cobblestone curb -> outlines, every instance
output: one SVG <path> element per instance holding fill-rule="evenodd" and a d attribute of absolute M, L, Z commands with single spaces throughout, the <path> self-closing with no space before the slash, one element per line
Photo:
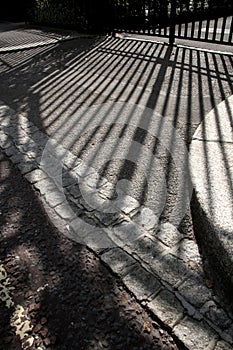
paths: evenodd
<path fill-rule="evenodd" d="M 79 242 L 81 238 L 84 243 L 96 251 L 104 263 L 108 265 L 114 273 L 121 277 L 125 285 L 145 308 L 152 313 L 190 350 L 209 349 L 207 350 L 231 349 L 233 345 L 233 315 L 221 299 L 215 295 L 209 285 L 205 280 L 197 245 L 192 237 L 182 235 L 172 226 L 168 224 L 162 224 L 159 228 L 148 219 L 145 223 L 140 221 L 142 208 L 139 207 L 136 200 L 128 196 L 126 205 L 120 212 L 107 214 L 91 208 L 85 201 L 78 185 L 82 182 L 85 186 L 89 186 L 90 191 L 96 180 L 92 171 L 83 171 L 85 164 L 60 145 L 54 140 L 50 140 L 53 147 L 44 168 L 41 158 L 49 138 L 37 129 L 27 118 L 17 114 L 3 103 L 0 103 L 0 146 L 36 190 L 40 192 L 42 202 L 48 211 L 53 221 L 66 236 Z M 96 244 L 96 232 L 104 229 L 109 235 L 109 239 L 113 238 L 114 246 L 108 249 L 99 249 L 97 244 L 93 245 L 93 235 L 85 231 L 85 226 L 76 227 L 77 219 L 80 215 L 94 227 L 98 227 L 93 234 Z M 58 191 L 59 177 L 51 180 L 48 176 L 51 169 L 62 159 L 63 164 L 62 179 L 65 195 Z M 112 187 L 104 178 L 99 185 L 98 197 L 100 201 L 112 196 Z M 124 223 L 124 233 L 140 230 L 136 240 L 128 242 L 123 241 L 118 228 Z M 147 216 L 143 215 L 144 221 Z M 79 236 L 77 241 L 77 231 Z"/>

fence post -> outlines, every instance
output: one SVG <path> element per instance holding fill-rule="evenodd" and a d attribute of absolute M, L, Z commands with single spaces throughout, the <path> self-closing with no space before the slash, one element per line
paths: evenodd
<path fill-rule="evenodd" d="M 176 10 L 176 0 L 171 0 L 171 6 L 170 23 L 170 27 L 169 40 L 169 44 L 172 45 L 174 44 L 175 38 L 175 26 Z"/>

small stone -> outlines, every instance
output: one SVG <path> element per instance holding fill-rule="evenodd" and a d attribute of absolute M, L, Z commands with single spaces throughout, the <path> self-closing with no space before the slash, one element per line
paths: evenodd
<path fill-rule="evenodd" d="M 41 323 L 43 326 L 46 322 L 47 324 L 47 318 L 46 317 L 42 317 L 41 319 Z"/>
<path fill-rule="evenodd" d="M 42 337 L 46 338 L 45 337 L 47 336 L 48 332 L 48 328 L 47 327 L 43 327 L 40 331 L 39 333 L 43 336 Z"/>
<path fill-rule="evenodd" d="M 42 327 L 41 324 L 36 324 L 33 330 L 35 333 L 39 332 L 40 331 Z"/>
<path fill-rule="evenodd" d="M 205 282 L 206 286 L 210 289 L 212 289 L 214 285 L 213 281 L 209 279 L 206 279 Z"/>
<path fill-rule="evenodd" d="M 29 308 L 29 312 L 35 311 L 39 309 L 40 308 L 40 304 L 38 303 L 39 304 L 33 303 L 31 304 L 30 304 Z"/>
<path fill-rule="evenodd" d="M 44 339 L 44 342 L 45 346 L 49 346 L 51 343 L 50 339 L 48 337 Z"/>
<path fill-rule="evenodd" d="M 25 293 L 25 297 L 26 299 L 32 297 L 33 296 L 33 292 L 32 291 L 28 291 Z"/>

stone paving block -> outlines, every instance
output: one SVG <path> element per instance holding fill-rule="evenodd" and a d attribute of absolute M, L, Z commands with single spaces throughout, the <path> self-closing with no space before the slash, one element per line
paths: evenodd
<path fill-rule="evenodd" d="M 160 259 L 160 255 L 166 251 L 167 246 L 163 246 L 161 242 L 155 239 L 152 239 L 146 235 L 144 235 L 137 240 L 133 242 L 131 242 L 128 246 L 131 253 L 136 253 L 139 258 L 143 261 L 150 265 L 150 266 Z"/>
<path fill-rule="evenodd" d="M 94 208 L 87 203 L 86 203 L 85 199 L 81 196 L 79 199 L 79 202 L 82 207 L 89 212 L 93 212 L 95 208 Z"/>
<path fill-rule="evenodd" d="M 107 214 L 120 212 L 119 211 L 115 206 L 114 208 L 114 201 L 112 201 L 106 198 L 107 197 L 103 198 L 100 194 L 99 190 L 93 186 L 94 187 L 87 186 L 86 181 L 87 176 L 86 178 L 80 178 L 79 182 L 78 180 L 80 190 L 84 201 L 90 207 L 97 210 L 103 214 L 105 213 Z"/>
<path fill-rule="evenodd" d="M 1 117 L 0 128 L 3 132 L 6 126 L 7 127 L 9 126 L 11 122 L 10 120 L 10 116 L 8 115 L 3 115 L 3 117 L 0 109 L 0 119 Z M 6 135 L 6 132 L 5 133 Z"/>
<path fill-rule="evenodd" d="M 89 232 L 88 235 L 85 236 L 84 243 L 89 247 L 92 249 L 97 250 L 108 248 L 111 248 L 116 246 L 116 244 L 112 241 L 107 232 L 104 231 L 104 229 L 95 227 L 93 227 L 92 231 Z"/>
<path fill-rule="evenodd" d="M 205 284 L 205 282 L 204 277 L 197 273 L 193 272 L 187 278 L 180 286 L 178 289 L 181 295 L 189 302 L 196 307 L 199 308 L 205 303 L 210 300 L 211 300 L 212 296 L 212 290 L 208 288 Z"/>
<path fill-rule="evenodd" d="M 108 231 L 109 230 L 105 229 L 99 228 L 94 225 L 94 222 L 91 224 L 84 219 L 85 218 L 76 217 L 76 219 L 72 220 L 69 225 L 72 232 L 72 236 L 75 241 L 79 243 L 84 244 L 88 246 L 93 249 L 111 248 L 116 246 L 109 236 Z"/>
<path fill-rule="evenodd" d="M 216 333 L 211 329 L 205 321 L 200 322 L 193 319 L 189 317 L 185 317 L 181 322 L 174 327 L 173 331 L 176 336 L 180 339 L 189 350 L 200 350 L 213 349 L 217 339 Z"/>
<path fill-rule="evenodd" d="M 66 222 L 70 222 L 75 219 L 76 215 L 67 202 L 66 203 L 62 203 L 58 205 L 54 208 L 55 212 L 63 219 L 68 221 Z"/>
<path fill-rule="evenodd" d="M 63 170 L 62 175 L 62 186 L 64 187 L 68 187 L 76 184 L 77 182 L 78 184 L 78 180 L 77 177 L 73 177 L 70 173 L 66 171 L 65 173 Z"/>
<path fill-rule="evenodd" d="M 133 221 L 144 228 L 144 229 L 149 231 L 154 229 L 158 224 L 158 218 L 151 209 L 150 209 L 146 207 L 141 207 L 139 211 L 135 217 L 134 216 Z"/>
<path fill-rule="evenodd" d="M 91 188 L 97 189 L 103 186 L 108 183 L 107 179 L 104 178 L 99 176 L 99 175 L 96 171 L 95 173 L 91 173 L 84 178 L 83 181 L 84 183 L 85 181 L 85 185 Z"/>
<path fill-rule="evenodd" d="M 101 187 L 99 191 L 100 194 L 103 198 L 107 198 L 112 199 L 113 196 L 117 196 L 116 195 L 115 185 L 109 182 L 106 183 L 106 184 Z"/>
<path fill-rule="evenodd" d="M 22 147 L 20 147 L 20 151 L 28 156 L 31 160 L 35 160 L 39 155 L 38 154 L 36 151 L 37 150 L 30 150 L 26 152 L 22 150 Z"/>
<path fill-rule="evenodd" d="M 5 134 L 12 136 L 12 135 L 15 136 L 16 139 L 18 134 L 16 134 L 16 125 L 9 124 L 4 126 L 4 130 Z"/>
<path fill-rule="evenodd" d="M 6 155 L 10 157 L 17 153 L 17 150 L 15 146 L 14 145 L 10 145 L 12 146 L 6 148 L 5 151 Z"/>
<path fill-rule="evenodd" d="M 50 192 L 45 194 L 45 199 L 49 205 L 53 208 L 62 203 L 65 201 L 65 196 L 63 192 L 57 191 L 55 192 Z"/>
<path fill-rule="evenodd" d="M 26 179 L 32 184 L 33 184 L 46 178 L 47 178 L 47 174 L 40 169 L 36 169 L 34 170 L 29 173 L 25 175 Z"/>
<path fill-rule="evenodd" d="M 127 214 L 131 213 L 134 210 L 140 207 L 140 203 L 137 200 L 130 196 L 124 193 L 122 190 L 118 189 L 117 191 L 118 197 L 118 199 L 114 205 L 124 213 Z"/>
<path fill-rule="evenodd" d="M 231 345 L 228 343 L 223 341 L 219 341 L 219 343 L 218 341 L 214 349 L 215 350 L 232 350 L 232 345 Z"/>
<path fill-rule="evenodd" d="M 46 177 L 45 179 L 39 180 L 39 181 L 34 183 L 34 187 L 38 190 L 40 191 L 41 195 L 44 195 L 48 193 L 53 192 L 56 190 L 56 186 L 54 182 L 51 178 Z"/>
<path fill-rule="evenodd" d="M 80 241 L 84 242 L 83 240 L 89 233 L 92 228 L 88 225 L 86 225 L 85 221 L 79 218 L 75 218 L 75 219 L 71 221 L 69 225 L 70 229 L 76 237 L 78 239 L 80 239 Z"/>
<path fill-rule="evenodd" d="M 176 297 L 180 302 L 185 310 L 185 311 L 187 314 L 188 315 L 195 318 L 195 319 L 200 320 L 203 318 L 200 314 L 197 309 L 188 302 L 187 301 L 180 293 L 175 291 L 175 293 L 174 293 Z"/>
<path fill-rule="evenodd" d="M 139 226 L 136 224 L 132 222 L 124 222 L 117 225 L 114 228 L 113 226 L 113 231 L 115 235 L 117 238 L 118 239 L 123 242 L 124 245 L 131 245 L 131 243 L 136 241 L 137 240 L 141 237 L 145 235 L 145 231 Z"/>
<path fill-rule="evenodd" d="M 116 273 L 121 277 L 126 275 L 129 271 L 136 263 L 135 259 L 134 259 L 129 255 L 125 252 L 119 248 L 114 248 L 109 251 L 106 252 L 101 255 L 101 260 L 102 260 Z"/>
<path fill-rule="evenodd" d="M 46 150 L 54 156 L 62 159 L 69 151 L 64 147 L 63 147 L 61 143 L 55 139 L 51 137 L 50 137 L 46 145 Z"/>
<path fill-rule="evenodd" d="M 71 153 L 72 152 L 67 151 L 65 155 L 62 159 L 64 164 L 67 168 L 68 169 L 71 171 L 75 171 L 75 168 L 81 164 L 82 162 L 82 160 L 76 156 Z"/>
<path fill-rule="evenodd" d="M 24 158 L 22 154 L 21 154 L 17 151 L 11 156 L 10 157 L 11 161 L 15 164 L 24 163 Z"/>
<path fill-rule="evenodd" d="M 85 214 L 87 214 L 82 210 L 84 209 L 80 208 L 79 203 L 77 200 L 73 199 L 74 198 L 66 195 L 68 194 L 64 193 L 65 195 L 65 200 L 71 208 L 75 214 L 75 215 L 79 217 L 80 215 Z"/>
<path fill-rule="evenodd" d="M 30 140 L 30 141 L 26 143 L 21 141 L 15 142 L 17 147 L 19 147 L 20 151 L 26 154 L 30 157 L 32 158 L 36 158 L 42 155 L 43 151 L 44 151 L 44 147 L 40 147 L 40 145 L 36 144 L 34 141 Z"/>
<path fill-rule="evenodd" d="M 218 327 L 222 330 L 226 329 L 228 327 L 232 324 L 232 321 L 223 309 L 212 300 L 210 300 L 205 303 L 200 310 L 201 313 Z"/>
<path fill-rule="evenodd" d="M 179 244 L 176 249 L 177 250 L 173 252 L 176 256 L 185 261 L 189 263 L 189 266 L 194 267 L 201 265 L 202 261 L 201 262 L 201 257 L 199 252 L 197 243 L 193 240 L 187 239 L 183 239 Z"/>
<path fill-rule="evenodd" d="M 172 286 L 177 286 L 184 280 L 186 276 L 189 272 L 189 267 L 185 264 L 184 260 L 181 259 L 171 254 L 166 254 L 151 262 L 151 267 L 154 272 L 161 277 L 162 280 L 168 283 Z"/>
<path fill-rule="evenodd" d="M 172 247 L 178 243 L 183 237 L 183 236 L 176 227 L 168 222 L 160 225 L 158 230 L 155 235 L 156 238 L 169 247 Z"/>
<path fill-rule="evenodd" d="M 31 161 L 24 161 L 26 162 L 22 162 L 17 165 L 22 174 L 24 175 L 28 173 L 37 168 L 37 164 L 35 162 Z"/>
<path fill-rule="evenodd" d="M 85 177 L 90 175 L 92 174 L 96 174 L 96 170 L 94 168 L 87 164 L 83 162 L 80 163 L 80 164 L 76 166 L 73 170 L 75 173 L 76 174 L 81 177 Z"/>
<path fill-rule="evenodd" d="M 28 135 L 20 128 L 18 124 L 16 124 L 13 126 L 5 127 L 4 130 L 6 133 L 14 139 L 16 140 L 20 139 L 24 139 L 26 143 L 29 139 Z"/>
<path fill-rule="evenodd" d="M 183 317 L 185 311 L 179 300 L 176 298 L 174 294 L 169 291 L 165 289 L 162 289 L 158 295 L 149 303 L 148 304 L 149 309 L 167 325 L 167 326 L 172 327 Z"/>
<path fill-rule="evenodd" d="M 30 136 L 39 131 L 39 130 L 36 126 L 29 122 L 27 125 L 24 125 L 20 124 L 20 127 Z"/>
<path fill-rule="evenodd" d="M 6 119 L 8 121 L 12 119 L 10 118 L 12 118 L 16 119 L 17 117 L 15 111 L 6 105 L 1 102 L 0 111 L 0 117 L 3 119 Z M 2 122 L 2 121 L 1 119 L 1 124 Z"/>
<path fill-rule="evenodd" d="M 0 146 L 4 149 L 6 149 L 10 147 L 14 146 L 12 139 L 8 136 L 0 131 Z"/>
<path fill-rule="evenodd" d="M 47 152 L 46 152 L 42 157 L 40 161 L 40 167 L 51 176 L 56 177 L 54 176 L 58 176 L 62 174 L 62 165 L 60 161 L 55 157 Z"/>
<path fill-rule="evenodd" d="M 31 137 L 33 140 L 35 142 L 45 147 L 47 142 L 48 142 L 48 138 L 49 140 L 48 136 L 39 131 L 34 133 L 33 132 L 33 136 L 32 134 Z"/>
<path fill-rule="evenodd" d="M 96 210 L 94 214 L 97 219 L 106 226 L 112 226 L 113 224 L 117 224 L 117 222 L 121 222 L 124 218 L 124 216 L 120 213 L 104 213 L 100 211 Z"/>
<path fill-rule="evenodd" d="M 161 287 L 161 284 L 157 278 L 152 274 L 143 268 L 138 264 L 123 278 L 123 281 L 130 291 L 132 291 L 139 300 L 142 300 L 149 299 L 149 297 L 157 292 L 158 292 Z"/>
<path fill-rule="evenodd" d="M 66 190 L 74 199 L 80 198 L 82 196 L 78 183 L 76 183 L 72 185 L 67 187 Z"/>

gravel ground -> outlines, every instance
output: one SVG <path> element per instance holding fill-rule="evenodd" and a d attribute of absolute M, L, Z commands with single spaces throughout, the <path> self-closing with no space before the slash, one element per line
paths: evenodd
<path fill-rule="evenodd" d="M 0 324 L 0 348 L 9 350 L 26 349 L 104 349 L 179 349 L 172 338 L 156 321 L 152 320 L 143 308 L 125 289 L 121 282 L 113 276 L 96 255 L 85 247 L 71 241 L 63 236 L 52 226 L 47 217 L 37 195 L 30 186 L 6 157 L 0 152 L 0 227 L 1 233 L 0 240 L 0 311 L 1 315 Z"/>

